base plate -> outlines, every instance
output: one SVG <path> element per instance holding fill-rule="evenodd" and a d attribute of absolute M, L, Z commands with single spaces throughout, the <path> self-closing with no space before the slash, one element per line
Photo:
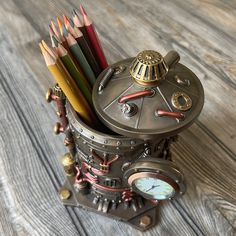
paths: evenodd
<path fill-rule="evenodd" d="M 144 231 L 156 225 L 157 203 L 153 203 L 145 199 L 141 199 L 137 205 L 129 206 L 123 202 L 116 204 L 116 206 L 113 205 L 108 209 L 107 205 L 112 203 L 105 201 L 99 201 L 95 203 L 94 200 L 95 194 L 83 194 L 76 191 L 68 179 L 61 188 L 59 192 L 63 190 L 69 190 L 70 196 L 66 199 L 61 199 L 64 205 L 67 205 L 76 207 L 80 207 L 86 210 L 92 211 L 99 214 L 118 220 L 122 221 L 129 224 L 139 230 Z"/>

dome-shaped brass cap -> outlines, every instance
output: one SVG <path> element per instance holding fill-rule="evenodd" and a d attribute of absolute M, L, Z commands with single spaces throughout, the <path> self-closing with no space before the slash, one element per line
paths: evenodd
<path fill-rule="evenodd" d="M 137 56 L 131 64 L 130 71 L 131 76 L 139 83 L 145 85 L 147 85 L 155 83 L 160 80 L 167 74 L 168 70 L 168 66 L 164 60 L 164 59 L 161 54 L 155 51 L 151 50 L 145 50 L 138 54 Z"/>

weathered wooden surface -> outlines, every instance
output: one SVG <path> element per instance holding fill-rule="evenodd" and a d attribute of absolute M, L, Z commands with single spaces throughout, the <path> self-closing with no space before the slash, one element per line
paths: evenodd
<path fill-rule="evenodd" d="M 207 0 L 209 1 L 185 0 L 166 1 L 160 0 L 137 1 L 111 0 L 83 1 L 89 13 L 97 22 L 97 27 L 105 52 L 110 63 L 135 55 L 142 49 L 155 49 L 164 54 L 170 49 L 175 49 L 180 53 L 182 62 L 193 70 L 199 77 L 205 89 L 205 106 L 197 122 L 181 135 L 179 142 L 173 148 L 173 158 L 186 176 L 188 187 L 187 193 L 179 200 L 162 203 L 159 212 L 159 224 L 144 234 L 123 223 L 82 210 L 62 206 L 56 191 L 63 182 L 63 172 L 59 162 L 60 157 L 65 151 L 61 137 L 55 137 L 52 133 L 52 128 L 56 120 L 55 109 L 44 101 L 45 90 L 54 83 L 38 50 L 38 43 L 41 38 L 48 39 L 47 28 L 49 20 L 58 14 L 69 12 L 80 3 L 76 0 L 2 0 L 0 6 L 0 112 L 0 235 L 143 235 L 234 235 L 236 226 L 236 104 L 235 100 L 236 94 L 236 1 Z"/>

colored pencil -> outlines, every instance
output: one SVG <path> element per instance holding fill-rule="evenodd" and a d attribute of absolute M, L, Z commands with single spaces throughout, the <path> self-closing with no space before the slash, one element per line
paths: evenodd
<path fill-rule="evenodd" d="M 93 113 L 85 98 L 82 95 L 74 81 L 69 78 L 68 77 L 65 73 L 63 69 L 54 57 L 50 55 L 48 51 L 44 48 L 42 44 L 40 43 L 39 45 L 45 60 L 47 66 L 54 78 L 65 94 L 72 106 L 79 114 L 84 121 L 88 124 L 92 125 L 92 126 L 97 122 L 96 118 Z"/>
<path fill-rule="evenodd" d="M 63 35 L 66 37 L 67 42 L 69 46 L 69 48 L 74 57 L 77 61 L 83 71 L 91 86 L 95 83 L 96 79 L 96 77 L 95 76 L 82 51 L 74 37 L 68 32 L 67 31 L 67 35 Z"/>
<path fill-rule="evenodd" d="M 54 39 L 54 43 L 57 50 L 58 54 L 64 65 L 72 77 L 76 82 L 81 91 L 86 99 L 89 103 L 92 108 L 93 106 L 91 93 L 91 89 L 88 88 L 81 74 L 76 67 L 76 66 L 73 62 L 66 49 L 59 43 Z"/>
<path fill-rule="evenodd" d="M 96 54 L 93 48 L 89 39 L 89 37 L 87 33 L 86 28 L 83 21 L 80 19 L 79 15 L 74 8 L 72 15 L 73 21 L 75 25 L 82 33 L 87 43 L 95 58 L 96 58 Z"/>
<path fill-rule="evenodd" d="M 105 56 L 103 51 L 99 40 L 97 34 L 93 25 L 93 23 L 90 18 L 89 18 L 82 5 L 80 5 L 80 9 L 83 16 L 84 22 L 89 39 L 94 50 L 96 54 L 96 57 L 102 69 L 106 69 L 108 66 L 108 64 Z"/>
<path fill-rule="evenodd" d="M 81 49 L 88 62 L 96 77 L 101 73 L 101 70 L 95 58 L 86 41 L 81 31 L 76 27 L 72 25 L 71 24 L 71 20 L 66 17 L 64 17 L 64 23 L 67 29 L 73 36 L 75 38 Z"/>

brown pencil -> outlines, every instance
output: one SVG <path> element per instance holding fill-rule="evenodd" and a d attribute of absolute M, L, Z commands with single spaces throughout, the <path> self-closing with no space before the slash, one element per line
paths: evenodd
<path fill-rule="evenodd" d="M 92 20 L 89 18 L 82 5 L 80 5 L 81 12 L 83 16 L 85 27 L 86 27 L 86 31 L 89 37 L 89 39 L 94 50 L 95 51 L 97 60 L 100 65 L 102 69 L 106 69 L 108 66 L 108 64 L 106 58 L 102 49 L 101 45 L 94 27 L 93 24 Z"/>

